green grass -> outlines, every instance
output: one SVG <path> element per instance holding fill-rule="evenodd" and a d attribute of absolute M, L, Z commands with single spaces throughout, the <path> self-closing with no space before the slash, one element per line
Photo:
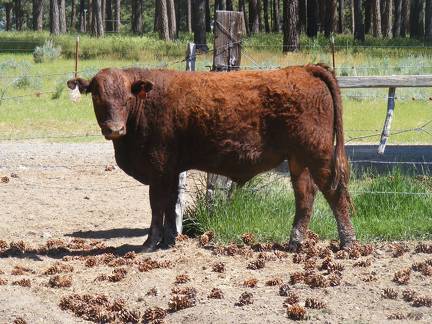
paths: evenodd
<path fill-rule="evenodd" d="M 203 195 L 198 195 L 194 205 L 189 211 L 189 228 L 199 232 L 210 230 L 214 231 L 218 241 L 223 242 L 241 242 L 241 235 L 246 232 L 252 232 L 260 242 L 283 242 L 288 240 L 295 211 L 294 197 L 288 178 L 276 178 L 272 177 L 255 179 L 242 189 L 236 191 L 228 201 L 222 195 L 218 196 L 213 207 L 208 209 Z M 431 178 L 416 179 L 396 172 L 390 176 L 364 177 L 353 180 L 350 187 L 356 211 L 352 218 L 358 237 L 361 241 L 432 239 L 432 200 L 430 195 L 381 194 L 376 192 L 396 192 L 403 193 L 407 192 L 432 194 L 432 183 Z M 336 223 L 333 215 L 321 193 L 316 200 L 310 229 L 317 233 L 324 239 L 337 239 Z"/>

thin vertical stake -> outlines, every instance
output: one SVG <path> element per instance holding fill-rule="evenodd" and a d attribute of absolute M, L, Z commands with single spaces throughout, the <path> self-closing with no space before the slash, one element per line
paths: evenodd
<path fill-rule="evenodd" d="M 333 71 L 335 71 L 335 39 L 333 34 L 331 37 L 331 45 L 332 55 Z"/>
<path fill-rule="evenodd" d="M 380 142 L 378 149 L 378 154 L 383 155 L 385 151 L 386 144 L 390 134 L 391 125 L 393 117 L 395 105 L 395 93 L 396 89 L 395 87 L 389 87 L 388 100 L 387 113 L 386 118 L 384 124 Z"/>
<path fill-rule="evenodd" d="M 76 41 L 76 45 L 75 60 L 75 64 L 74 77 L 77 78 L 78 74 L 78 69 L 79 53 L 79 36 L 77 36 Z"/>

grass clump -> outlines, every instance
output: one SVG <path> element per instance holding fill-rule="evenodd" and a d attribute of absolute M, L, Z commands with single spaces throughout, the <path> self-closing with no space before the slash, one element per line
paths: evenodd
<path fill-rule="evenodd" d="M 295 202 L 293 193 L 288 177 L 279 177 L 272 175 L 270 181 L 268 176 L 255 179 L 248 183 L 244 188 L 236 190 L 228 200 L 222 195 L 217 196 L 211 208 L 207 205 L 204 195 L 198 194 L 194 206 L 189 212 L 188 226 L 198 232 L 213 230 L 218 241 L 225 242 L 234 241 L 240 243 L 242 234 L 246 232 L 254 233 L 258 242 L 269 241 L 282 242 L 288 240 L 295 212 Z M 359 239 L 363 241 L 425 239 L 430 239 L 432 231 L 432 206 L 430 178 L 426 177 L 421 179 L 408 176 L 396 171 L 387 176 L 365 177 L 353 177 L 350 187 L 356 211 L 352 218 Z M 315 202 L 310 228 L 324 239 L 338 239 L 335 219 L 327 203 L 320 193 Z"/>

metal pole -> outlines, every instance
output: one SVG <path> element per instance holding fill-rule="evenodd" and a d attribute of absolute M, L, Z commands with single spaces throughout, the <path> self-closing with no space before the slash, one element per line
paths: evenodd
<path fill-rule="evenodd" d="M 395 92 L 396 88 L 395 87 L 391 87 L 389 88 L 388 99 L 388 103 L 386 119 L 385 120 L 381 137 L 380 143 L 378 149 L 378 154 L 384 155 L 385 147 L 386 147 L 387 141 L 390 135 L 390 130 L 393 116 L 394 112 L 395 102 Z"/>
<path fill-rule="evenodd" d="M 78 71 L 79 55 L 79 36 L 77 36 L 76 40 L 76 44 L 75 61 L 75 65 L 74 76 L 76 79 L 78 75 Z"/>
<path fill-rule="evenodd" d="M 333 34 L 330 39 L 331 43 L 332 57 L 333 71 L 335 71 L 335 39 Z"/>

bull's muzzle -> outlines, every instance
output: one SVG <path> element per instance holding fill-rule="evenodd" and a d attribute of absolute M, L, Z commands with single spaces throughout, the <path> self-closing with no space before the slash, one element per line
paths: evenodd
<path fill-rule="evenodd" d="M 101 131 L 104 137 L 108 140 L 112 140 L 117 139 L 125 135 L 126 135 L 126 127 L 123 125 L 118 125 L 114 126 L 111 126 L 103 127 Z"/>

